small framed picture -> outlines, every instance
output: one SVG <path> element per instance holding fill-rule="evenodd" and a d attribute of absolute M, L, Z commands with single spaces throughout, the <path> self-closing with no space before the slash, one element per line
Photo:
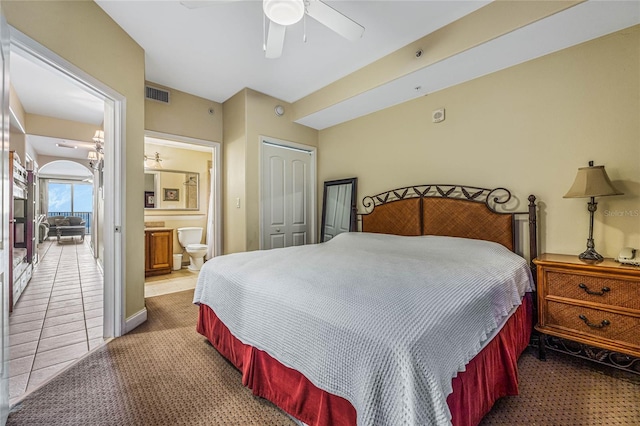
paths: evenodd
<path fill-rule="evenodd" d="M 145 208 L 154 208 L 155 206 L 155 196 L 154 192 L 150 191 L 145 191 Z"/>
<path fill-rule="evenodd" d="M 179 189 L 167 188 L 163 188 L 164 194 L 163 201 L 179 201 Z"/>

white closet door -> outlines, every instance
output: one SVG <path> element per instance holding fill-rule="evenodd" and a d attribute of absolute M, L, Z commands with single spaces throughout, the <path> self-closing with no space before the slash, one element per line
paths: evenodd
<path fill-rule="evenodd" d="M 306 244 L 311 242 L 312 188 L 312 163 L 311 152 L 264 143 L 262 149 L 262 206 L 263 212 L 262 235 L 262 248 L 267 249 Z"/>

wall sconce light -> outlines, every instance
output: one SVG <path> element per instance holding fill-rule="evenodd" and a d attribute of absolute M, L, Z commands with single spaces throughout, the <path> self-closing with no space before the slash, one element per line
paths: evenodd
<path fill-rule="evenodd" d="M 99 157 L 97 152 L 95 151 L 89 151 L 88 154 L 89 166 L 94 169 L 98 168 L 97 167 Z"/>
<path fill-rule="evenodd" d="M 97 143 L 104 143 L 104 131 L 100 130 L 96 130 L 96 131 L 93 137 L 93 141 Z"/>
<path fill-rule="evenodd" d="M 100 130 L 96 130 L 96 131 L 92 139 L 94 142 L 96 146 L 96 152 L 100 153 L 101 155 L 104 151 L 104 131 Z"/>
<path fill-rule="evenodd" d="M 156 151 L 154 157 L 151 157 L 145 154 L 144 157 L 144 161 L 145 167 L 147 167 L 155 169 L 162 169 L 162 165 L 160 163 L 163 159 L 160 159 L 160 154 Z"/>

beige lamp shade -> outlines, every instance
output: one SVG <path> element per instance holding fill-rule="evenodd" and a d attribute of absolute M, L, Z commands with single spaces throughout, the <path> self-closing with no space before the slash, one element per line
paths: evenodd
<path fill-rule="evenodd" d="M 98 155 L 97 152 L 93 151 L 89 151 L 88 154 L 88 159 L 94 161 L 98 159 Z"/>
<path fill-rule="evenodd" d="M 96 130 L 94 135 L 93 138 L 92 138 L 95 143 L 104 143 L 104 131 L 100 130 Z"/>
<path fill-rule="evenodd" d="M 616 189 L 611 182 L 603 166 L 591 166 L 579 168 L 574 182 L 572 186 L 563 198 L 581 198 L 605 196 L 616 195 L 622 195 L 624 194 Z"/>

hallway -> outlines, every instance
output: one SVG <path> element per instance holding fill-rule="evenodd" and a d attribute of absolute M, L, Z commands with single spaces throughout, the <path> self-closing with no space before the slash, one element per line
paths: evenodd
<path fill-rule="evenodd" d="M 34 269 L 32 278 L 15 306 L 9 322 L 10 388 L 10 400 L 12 404 L 93 349 L 103 344 L 103 276 L 89 247 L 89 237 L 82 242 L 76 237 L 62 239 L 59 243 L 52 239 L 42 242 L 39 247 L 40 260 Z"/>

